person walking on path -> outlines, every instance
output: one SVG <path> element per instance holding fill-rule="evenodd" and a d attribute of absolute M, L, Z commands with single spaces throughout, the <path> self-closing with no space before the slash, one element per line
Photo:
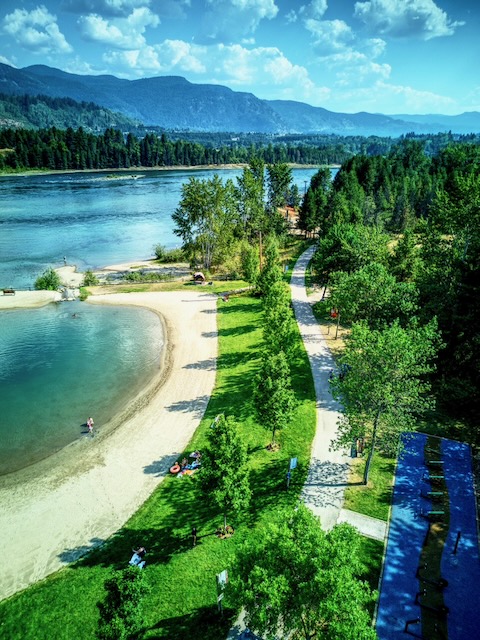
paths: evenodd
<path fill-rule="evenodd" d="M 315 515 L 320 517 L 322 528 L 328 530 L 338 522 L 344 498 L 344 490 L 348 479 L 349 457 L 343 452 L 330 450 L 331 441 L 336 437 L 340 408 L 331 395 L 329 384 L 330 373 L 336 366 L 313 312 L 311 304 L 308 300 L 305 284 L 305 272 L 315 250 L 313 245 L 301 255 L 294 267 L 290 283 L 293 308 L 303 342 L 311 365 L 316 397 L 316 409 L 317 423 L 316 432 L 312 446 L 310 466 L 307 479 L 302 492 L 302 499 Z"/>

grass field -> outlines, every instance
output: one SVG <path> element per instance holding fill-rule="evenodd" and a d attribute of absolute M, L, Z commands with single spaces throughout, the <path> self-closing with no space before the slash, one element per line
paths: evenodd
<path fill-rule="evenodd" d="M 296 355 L 291 364 L 293 384 L 296 391 L 298 406 L 292 423 L 279 437 L 281 449 L 273 454 L 265 449 L 271 435 L 255 422 L 251 398 L 255 376 L 259 366 L 258 351 L 261 344 L 261 308 L 259 299 L 239 295 L 219 307 L 219 356 L 216 387 L 204 418 L 187 451 L 201 449 L 205 442 L 205 433 L 214 417 L 221 412 L 235 416 L 239 422 L 241 434 L 249 449 L 250 478 L 253 495 L 251 509 L 245 514 L 230 514 L 229 521 L 235 528 L 235 536 L 221 541 L 215 533 L 223 518 L 199 495 L 195 477 L 168 477 L 125 526 L 104 545 L 73 565 L 0 604 L 0 637 L 26 640 L 94 638 L 98 619 L 97 603 L 104 595 L 103 583 L 113 572 L 126 566 L 133 546 L 144 545 L 148 550 L 146 575 L 152 588 L 146 600 L 143 638 L 173 638 L 186 636 L 216 640 L 225 636 L 235 612 L 226 608 L 223 620 L 219 617 L 216 604 L 216 573 L 231 566 L 237 545 L 244 542 L 254 528 L 261 527 L 278 506 L 296 501 L 306 473 L 315 425 L 315 406 L 313 385 L 308 361 L 299 337 Z M 291 456 L 298 456 L 299 465 L 289 491 L 285 491 L 285 476 Z M 200 538 L 196 547 L 191 546 L 190 530 L 195 523 Z"/>

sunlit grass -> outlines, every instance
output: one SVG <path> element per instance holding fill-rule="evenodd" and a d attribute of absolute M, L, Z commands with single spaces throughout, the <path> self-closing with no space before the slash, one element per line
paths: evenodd
<path fill-rule="evenodd" d="M 225 637 L 235 612 L 227 609 L 223 618 L 217 614 L 215 573 L 232 566 L 237 545 L 246 541 L 254 528 L 261 527 L 279 506 L 296 502 L 306 474 L 315 426 L 315 406 L 313 385 L 309 364 L 299 336 L 296 353 L 291 363 L 293 384 L 296 391 L 298 407 L 290 426 L 279 434 L 280 450 L 271 454 L 265 449 L 271 435 L 255 420 L 252 402 L 252 395 L 259 364 L 262 314 L 260 300 L 246 296 L 236 296 L 219 305 L 219 356 L 216 386 L 205 415 L 186 453 L 204 446 L 206 433 L 213 418 L 220 412 L 236 416 L 242 437 L 248 446 L 251 484 L 253 495 L 251 507 L 246 514 L 229 514 L 229 521 L 235 528 L 235 535 L 227 540 L 217 539 L 215 532 L 223 517 L 199 493 L 195 477 L 168 477 L 123 528 L 102 546 L 75 564 L 0 604 L 0 637 L 27 640 L 94 638 L 98 619 L 97 602 L 103 598 L 103 583 L 112 571 L 126 567 L 133 546 L 143 544 L 148 550 L 146 576 L 153 589 L 145 600 L 144 638 L 202 638 L 214 640 Z M 298 456 L 299 466 L 287 492 L 285 479 L 291 456 Z M 198 545 L 193 549 L 190 533 L 194 523 L 199 533 Z"/>

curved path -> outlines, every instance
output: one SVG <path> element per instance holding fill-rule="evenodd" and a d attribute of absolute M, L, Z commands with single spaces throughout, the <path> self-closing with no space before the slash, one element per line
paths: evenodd
<path fill-rule="evenodd" d="M 310 363 L 315 387 L 316 399 L 317 426 L 311 454 L 311 461 L 308 476 L 302 492 L 302 499 L 315 515 L 319 516 L 323 529 L 330 529 L 339 521 L 344 495 L 344 490 L 348 480 L 349 458 L 343 452 L 330 450 L 330 444 L 336 435 L 339 406 L 331 396 L 328 383 L 330 370 L 335 368 L 335 363 L 312 310 L 312 306 L 307 297 L 305 282 L 305 272 L 315 250 L 313 245 L 300 256 L 294 268 L 291 279 L 291 294 L 295 315 Z"/>

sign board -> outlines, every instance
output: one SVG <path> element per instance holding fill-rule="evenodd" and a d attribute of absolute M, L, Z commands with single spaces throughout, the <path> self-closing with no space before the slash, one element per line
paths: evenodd
<path fill-rule="evenodd" d="M 217 574 L 217 580 L 218 586 L 223 590 L 228 582 L 228 574 L 227 570 L 223 570 L 220 574 Z"/>
<path fill-rule="evenodd" d="M 297 461 L 298 461 L 297 457 L 295 457 L 290 459 L 290 470 L 297 468 Z"/>

